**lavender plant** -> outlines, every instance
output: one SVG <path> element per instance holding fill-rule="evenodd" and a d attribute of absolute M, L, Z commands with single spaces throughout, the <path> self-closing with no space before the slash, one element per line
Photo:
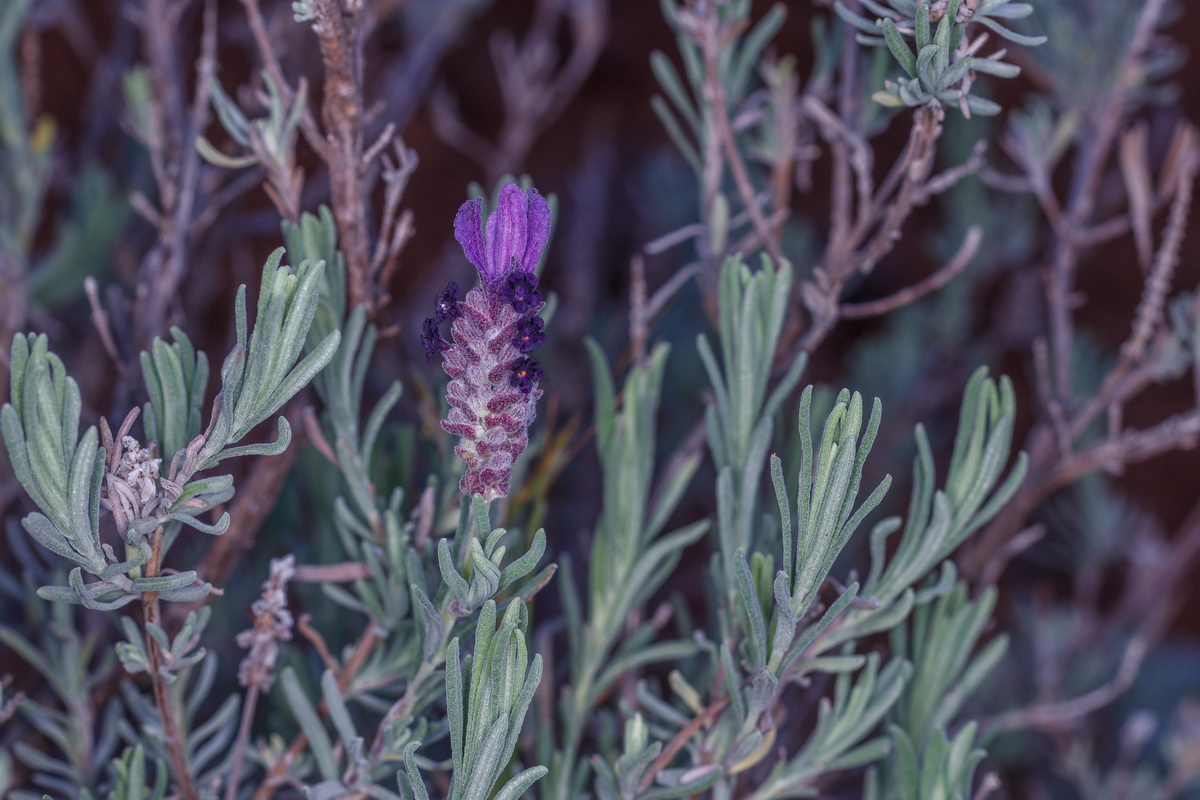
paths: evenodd
<path fill-rule="evenodd" d="M 1051 768 L 1089 797 L 1184 798 L 1200 778 L 1195 719 L 1176 696 L 1161 750 L 1147 714 L 1133 714 L 1113 741 L 1086 723 L 1132 691 L 1181 606 L 1179 588 L 1200 556 L 1197 513 L 1171 538 L 1102 474 L 1193 443 L 1200 428 L 1195 407 L 1135 429 L 1124 407 L 1196 372 L 1196 292 L 1175 293 L 1200 146 L 1191 127 L 1135 124 L 1163 101 L 1178 52 L 1162 42 L 1170 2 L 1108 0 L 1090 17 L 1071 2 L 855 0 L 759 10 L 748 0 L 661 2 L 676 53 L 655 52 L 648 66 L 663 95 L 650 101 L 677 153 L 653 155 L 654 180 L 609 169 L 595 142 L 612 133 L 590 116 L 579 168 L 557 181 L 549 161 L 578 119 L 563 112 L 628 32 L 606 0 L 537 0 L 526 32 L 487 36 L 499 91 L 467 68 L 486 25 L 509 23 L 502 3 L 246 0 L 233 12 L 210 0 L 122 0 L 106 86 L 125 90 L 124 134 L 140 145 L 139 169 L 115 178 L 142 220 L 124 231 L 104 180 L 64 193 L 48 167 L 87 136 L 50 141 L 36 69 L 43 29 L 83 35 L 54 15 L 64 3 L 0 9 L 0 211 L 0 333 L 7 347 L 0 510 L 11 517 L 0 576 L 0 790 L 16 798 L 485 800 L 847 797 L 901 800 L 1034 796 Z M 1077 307 L 1091 250 L 1126 235 L 1141 273 L 1127 339 L 1108 357 Z M 209 388 L 210 299 L 253 246 L 275 246 L 250 320 L 244 285 L 235 296 L 231 350 Z M 579 275 L 614 243 L 653 237 L 631 261 L 628 318 L 602 298 L 606 275 Z M 494 183 L 440 203 L 430 185 L 459 186 L 453 167 L 413 119 L 418 114 Z M 76 297 L 90 246 L 124 269 L 85 284 L 97 345 L 82 341 L 80 321 L 49 313 Z M 797 17 L 811 25 L 811 52 L 792 52 Z M 1100 68 L 1088 36 L 1121 57 Z M 1054 592 L 1020 568 L 1037 559 Z M 926 250 L 942 265 L 914 280 Z M 129 410 L 114 432 L 100 409 Z M 54 213 L 69 220 L 44 247 Z"/>

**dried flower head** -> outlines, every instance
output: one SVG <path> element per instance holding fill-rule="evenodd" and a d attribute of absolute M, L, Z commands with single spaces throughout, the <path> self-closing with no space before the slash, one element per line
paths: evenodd
<path fill-rule="evenodd" d="M 241 685 L 247 687 L 254 686 L 264 691 L 270 688 L 274 679 L 274 666 L 277 658 L 279 641 L 289 641 L 292 637 L 293 617 L 287 606 L 286 585 L 295 572 L 293 555 L 271 560 L 268 580 L 264 582 L 261 597 L 252 604 L 251 611 L 254 617 L 254 627 L 238 634 L 236 641 L 238 645 L 249 650 L 240 664 L 238 678 Z"/>
<path fill-rule="evenodd" d="M 484 226 L 481 197 L 463 204 L 455 218 L 455 235 L 480 277 L 480 284 L 459 301 L 459 287 L 452 281 L 435 300 L 435 314 L 424 321 L 421 337 L 428 359 L 443 355 L 443 368 L 451 379 L 446 391 L 451 410 L 442 428 L 460 437 L 456 452 L 468 467 L 459 485 L 465 495 L 482 494 L 486 500 L 506 496 L 513 463 L 528 444 L 528 429 L 535 416 L 542 370 L 529 353 L 546 341 L 544 320 L 537 314 L 544 305 L 535 271 L 550 234 L 551 216 L 547 202 L 536 190 L 508 184 L 501 189 L 498 204 Z M 442 337 L 441 326 L 450 320 L 450 341 Z"/>
<path fill-rule="evenodd" d="M 155 457 L 151 450 L 142 446 L 137 439 L 124 433 L 128 429 L 125 425 L 110 451 L 109 466 L 105 477 L 104 490 L 101 501 L 104 507 L 113 513 L 118 529 L 123 532 L 134 521 L 148 516 L 154 512 L 163 501 L 159 494 L 161 459 Z"/>

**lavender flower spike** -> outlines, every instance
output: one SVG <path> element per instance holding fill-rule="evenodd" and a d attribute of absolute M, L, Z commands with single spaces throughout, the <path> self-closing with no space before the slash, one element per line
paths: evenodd
<path fill-rule="evenodd" d="M 481 494 L 486 500 L 507 496 L 513 464 L 528 444 L 528 430 L 536 415 L 536 404 L 543 392 L 537 387 L 544 373 L 529 353 L 545 341 L 544 320 L 536 313 L 545 305 L 537 288 L 536 268 L 549 237 L 551 217 L 547 202 L 534 188 L 527 191 L 512 183 L 502 187 L 497 206 L 484 224 L 481 198 L 463 204 L 454 220 L 455 236 L 481 277 L 481 284 L 459 302 L 457 286 L 451 285 L 436 299 L 435 314 L 424 322 L 422 340 L 430 357 L 442 353 L 444 370 L 451 378 L 446 391 L 451 410 L 441 427 L 461 438 L 455 451 L 467 466 L 459 487 L 467 495 Z M 440 326 L 451 319 L 451 341 L 442 340 Z"/>

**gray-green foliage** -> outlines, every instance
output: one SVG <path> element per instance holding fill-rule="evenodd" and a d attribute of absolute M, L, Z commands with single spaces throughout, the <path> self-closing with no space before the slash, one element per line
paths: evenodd
<path fill-rule="evenodd" d="M 98 436 L 94 426 L 79 435 L 81 400 L 77 383 L 67 375 L 61 360 L 49 350 L 45 335 L 27 337 L 19 333 L 13 340 L 10 353 L 10 401 L 0 409 L 0 421 L 10 462 L 18 480 L 40 510 L 23 518 L 23 527 L 42 545 L 94 575 L 105 576 L 108 567 L 99 537 L 100 484 L 103 478 L 104 454 L 98 447 Z"/>
<path fill-rule="evenodd" d="M 231 456 L 280 453 L 290 440 L 290 429 L 284 417 L 279 418 L 279 438 L 274 445 L 231 446 L 246 436 L 250 430 L 273 414 L 322 370 L 336 351 L 340 337 L 336 331 L 331 332 L 308 353 L 299 358 L 316 311 L 324 265 L 305 261 L 295 270 L 280 265 L 284 250 L 280 247 L 265 264 L 254 329 L 247 335 L 245 286 L 239 288 L 235 309 L 237 343 L 221 368 L 221 403 L 197 457 L 196 470 L 206 469 Z"/>
<path fill-rule="evenodd" d="M 755 800 L 814 796 L 814 781 L 822 775 L 863 766 L 877 761 L 888 752 L 886 737 L 869 738 L 883 717 L 899 697 L 911 672 L 911 665 L 902 659 L 893 659 L 881 671 L 877 654 L 871 654 L 856 677 L 849 671 L 841 672 L 836 679 L 833 699 L 821 698 L 817 723 L 806 743 L 794 757 L 776 766 L 761 786 L 749 796 Z"/>
<path fill-rule="evenodd" d="M 952 590 L 916 608 L 908 624 L 897 626 L 890 631 L 893 652 L 912 662 L 912 675 L 892 711 L 888 730 L 893 746 L 888 758 L 869 772 L 864 795 L 871 800 L 965 800 L 972 796 L 974 768 L 986 753 L 976 745 L 976 723 L 968 722 L 951 735 L 950 730 L 965 701 L 974 693 L 1002 657 L 1007 644 L 1007 636 L 997 636 L 976 653 L 976 649 L 995 608 L 996 594 L 991 588 L 975 600 L 967 600 L 967 586 L 960 582 Z"/>
<path fill-rule="evenodd" d="M 957 106 L 976 114 L 993 115 L 1000 111 L 1000 106 L 971 92 L 971 74 L 980 73 L 1005 78 L 1015 77 L 1020 71 L 1017 66 L 992 57 L 977 57 L 967 38 L 968 26 L 977 24 L 1014 43 L 1030 46 L 1045 43 L 1045 36 L 1025 36 L 1006 27 L 996 20 L 1022 19 L 1033 13 L 1032 4 L 1007 0 L 982 0 L 973 6 L 952 0 L 939 10 L 935 29 L 931 23 L 933 4 L 911 0 L 863 0 L 864 9 L 876 16 L 872 19 L 851 10 L 839 2 L 834 5 L 840 17 L 860 32 L 856 41 L 869 46 L 886 46 L 906 74 L 874 94 L 874 99 L 884 105 L 914 107 L 939 104 Z M 908 39 L 914 40 L 916 53 L 910 47 Z"/>
<path fill-rule="evenodd" d="M 147 765 L 145 751 L 141 745 L 126 748 L 121 757 L 113 760 L 111 766 L 113 774 L 113 789 L 105 795 L 106 800 L 163 800 L 167 793 L 168 785 L 168 773 L 165 762 L 159 760 L 155 765 L 153 783 L 146 773 Z"/>
<path fill-rule="evenodd" d="M 909 509 L 897 551 L 886 557 L 886 539 L 898 528 L 898 521 L 885 520 L 872 531 L 872 566 L 864 585 L 864 593 L 887 605 L 922 579 L 1004 506 L 1025 477 L 1027 458 L 1022 452 L 1006 478 L 1000 480 L 1008 458 L 1015 419 L 1015 400 L 1011 383 L 1005 376 L 997 383 L 989 379 L 985 368 L 978 369 L 968 383 L 961 408 L 958 431 L 944 488 L 936 491 L 933 456 L 923 425 L 916 426 L 917 453 L 913 463 L 913 486 Z"/>
<path fill-rule="evenodd" d="M 911 660 L 914 666 L 914 676 L 897 706 L 894 714 L 896 725 L 904 731 L 918 751 L 925 749 L 938 729 L 947 728 L 955 719 L 963 705 L 997 664 L 1007 645 L 1007 636 L 996 636 L 976 653 L 977 646 L 995 610 L 996 592 L 990 588 L 974 600 L 968 600 L 966 584 L 959 582 L 952 590 L 932 601 L 917 607 L 907 625 L 894 627 L 890 633 L 893 653 Z"/>
<path fill-rule="evenodd" d="M 540 729 L 537 750 L 540 760 L 551 766 L 551 781 L 542 789 L 543 797 L 567 800 L 584 792 L 587 768 L 578 763 L 578 752 L 589 715 L 615 682 L 631 669 L 651 662 L 683 658 L 695 652 L 695 644 L 684 639 L 654 642 L 656 627 L 647 620 L 632 631 L 621 630 L 632 612 L 646 602 L 673 572 L 685 547 L 698 540 L 708 527 L 704 520 L 662 533 L 700 463 L 694 453 L 680 460 L 672 471 L 656 477 L 656 424 L 668 347 L 660 344 L 628 373 L 619 402 L 606 359 L 597 345 L 589 343 L 596 389 L 595 417 L 597 446 L 602 468 L 603 510 L 592 541 L 590 569 L 586 585 L 587 606 L 582 609 L 568 562 L 564 563 L 560 580 L 570 652 L 569 687 L 559 702 L 562 745 L 556 745 L 552 730 Z"/>
<path fill-rule="evenodd" d="M 170 458 L 184 448 L 200 433 L 202 408 L 209 375 L 208 361 L 205 353 L 196 350 L 187 336 L 180 328 L 172 327 L 171 332 L 174 341 L 170 344 L 158 338 L 153 341 L 150 352 L 141 352 L 140 357 L 143 379 L 150 400 L 144 405 L 142 419 L 147 439 L 158 442 L 159 452 Z"/>
<path fill-rule="evenodd" d="M 793 553 L 793 527 L 789 496 L 782 475 L 781 460 L 772 458 L 772 470 L 781 521 L 783 566 L 774 581 L 774 592 L 781 617 L 770 652 L 770 660 L 774 670 L 786 669 L 790 659 L 787 652 L 797 620 L 805 615 L 851 535 L 870 512 L 879 504 L 891 483 L 890 476 L 885 477 L 857 510 L 855 506 L 861 483 L 863 466 L 877 432 L 881 415 L 881 405 L 877 399 L 863 432 L 863 402 L 858 394 L 842 389 L 826 421 L 819 448 L 814 452 L 811 439 L 810 416 L 812 391 L 809 386 L 801 396 L 799 424 L 802 454 L 796 494 L 794 548 Z M 847 592 L 852 596 L 858 588 L 854 584 Z"/>
<path fill-rule="evenodd" d="M 0 642 L 44 679 L 55 702 L 50 704 L 46 696 L 20 700 L 16 713 L 51 743 L 50 748 L 35 748 L 24 742 L 15 743 L 11 755 L 32 774 L 25 788 L 38 788 L 36 792 L 17 789 L 6 795 L 14 800 L 40 800 L 43 791 L 67 798 L 82 789 L 97 789 L 118 744 L 117 724 L 121 711 L 119 702 L 113 698 L 101 710 L 93 706 L 92 690 L 113 667 L 112 653 L 98 649 L 95 636 L 82 636 L 73 618 L 76 609 L 64 604 L 47 603 L 32 595 L 27 603 L 27 620 L 37 633 L 34 639 L 25 638 L 7 619 L 0 627 Z M 0 773 L 0 788 L 16 788 L 6 782 Z"/>
<path fill-rule="evenodd" d="M 160 625 L 148 622 L 145 626 L 146 635 L 157 643 L 164 654 L 163 662 L 158 671 L 169 683 L 175 681 L 179 672 L 200 663 L 208 652 L 199 645 L 200 636 L 206 627 L 211 614 L 211 607 L 205 606 L 188 614 L 183 624 L 172 640 Z M 151 671 L 151 661 L 146 642 L 136 623 L 129 616 L 123 616 L 120 621 L 127 640 L 117 644 L 114 649 L 126 672 L 133 674 Z"/>
<path fill-rule="evenodd" d="M 453 775 L 448 800 L 514 800 L 548 771 L 544 766 L 530 767 L 513 776 L 497 790 L 496 786 L 515 750 L 523 721 L 542 677 L 542 658 L 536 654 L 530 662 L 526 640 L 529 616 L 524 603 L 519 601 L 511 603 L 496 629 L 496 605 L 490 601 L 482 608 L 476 628 L 474 650 L 470 660 L 469 683 L 464 681 L 459 638 L 451 640 L 447 653 L 446 694 Z M 429 796 L 421 779 L 413 755 L 422 743 L 414 741 L 405 748 L 408 788 L 417 800 L 428 800 Z"/>
<path fill-rule="evenodd" d="M 705 92 L 705 69 L 701 47 L 693 38 L 694 31 L 680 19 L 687 6 L 671 0 L 660 0 L 663 16 L 676 35 L 684 69 L 682 76 L 666 55 L 658 51 L 652 54 L 651 67 L 665 95 L 653 97 L 652 106 L 673 142 L 699 178 L 704 170 L 703 154 L 713 149 L 716 135 L 710 111 L 705 105 L 709 100 Z M 769 43 L 782 27 L 786 16 L 785 4 L 777 3 L 755 24 L 750 21 L 750 0 L 734 0 L 723 5 L 721 16 L 735 32 L 723 49 L 719 75 L 727 101 L 732 105 L 742 102 L 751 89 L 756 70 Z M 718 194 L 711 208 L 701 210 L 716 232 L 714 252 L 723 252 L 728 229 L 730 206 L 727 197 Z"/>
<path fill-rule="evenodd" d="M 228 500 L 234 492 L 230 475 L 194 479 L 197 473 L 231 456 L 280 453 L 290 441 L 290 426 L 280 416 L 276 443 L 261 445 L 238 445 L 254 427 L 273 414 L 329 362 L 338 346 L 339 332 L 331 331 L 305 356 L 300 355 L 317 307 L 323 265 L 305 263 L 295 270 L 280 265 L 281 249 L 265 265 L 254 328 L 248 332 L 244 286 L 239 289 L 235 312 L 237 343 L 221 369 L 221 385 L 207 429 L 200 432 L 200 409 L 208 372 L 206 359 L 178 329 L 170 346 L 157 338 L 141 361 L 149 398 L 145 413 L 148 438 L 157 440 L 162 457 L 158 459 L 119 432 L 115 440 L 105 423 L 102 440 L 94 426 L 79 434 L 82 405 L 78 388 L 59 358 L 49 351 L 46 336 L 15 335 L 10 354 L 10 401 L 0 411 L 0 425 L 16 477 L 39 509 L 22 520 L 23 527 L 41 545 L 74 563 L 67 586 L 47 586 L 39 590 L 43 597 L 111 611 L 152 590 L 165 600 L 190 601 L 205 597 L 210 587 L 199 583 L 193 570 L 147 578 L 138 571 L 152 558 L 147 536 L 159 526 L 168 526 L 172 537 L 182 524 L 209 534 L 222 534 L 230 524 L 227 512 L 215 524 L 202 521 L 200 515 Z M 127 545 L 126 559 L 100 542 L 99 525 L 101 506 L 112 512 Z M 87 584 L 83 571 L 100 579 Z"/>
<path fill-rule="evenodd" d="M 894 748 L 892 758 L 896 766 L 890 782 L 879 781 L 873 772 L 869 773 L 864 790 L 864 800 L 880 800 L 885 797 L 901 800 L 969 800 L 973 795 L 973 780 L 975 768 L 985 755 L 985 751 L 975 746 L 976 724 L 970 721 L 950 737 L 944 729 L 938 728 L 923 751 L 916 747 L 905 731 L 895 726 L 889 728 Z"/>
<path fill-rule="evenodd" d="M 1111 92 L 1119 77 L 1125 61 L 1113 55 L 1126 53 L 1138 26 L 1138 18 L 1147 4 L 1126 2 L 1122 0 L 1093 0 L 1085 3 L 1078 0 L 1037 0 L 1037 20 L 1047 35 L 1047 44 L 1029 53 L 1050 86 L 1049 100 L 1065 111 L 1086 113 Z M 1186 62 L 1187 56 L 1180 42 L 1166 36 L 1155 37 L 1154 45 L 1138 59 L 1139 68 L 1132 86 L 1125 87 L 1133 100 L 1162 98 L 1172 91 L 1163 81 Z M 1163 11 L 1157 15 L 1155 26 L 1160 29 L 1171 25 L 1183 5 L 1175 0 L 1168 0 Z"/>
<path fill-rule="evenodd" d="M 0 12 L 0 141 L 3 145 L 0 149 L 0 251 L 13 256 L 25 254 L 32 243 L 43 197 L 49 185 L 51 127 L 43 123 L 30 132 L 22 97 L 20 78 L 16 65 L 16 45 L 26 15 L 33 4 L 33 0 L 15 0 L 4 5 Z M 20 291 L 15 283 L 11 287 L 0 285 L 7 291 Z M 0 280 L 10 277 L 0 274 Z"/>
<path fill-rule="evenodd" d="M 212 695 L 219 667 L 217 656 L 210 652 L 176 671 L 176 678 L 170 687 L 170 701 L 181 730 L 185 732 L 183 754 L 189 772 L 199 784 L 213 784 L 221 778 L 227 766 L 226 758 L 229 747 L 235 737 L 243 696 L 236 692 L 218 699 Z M 163 721 L 155 702 L 130 682 L 121 683 L 121 698 L 128 713 L 117 722 L 121 740 L 143 747 L 148 756 L 162 763 L 170 763 L 167 746 L 163 738 Z M 192 633 L 197 637 L 203 634 L 203 629 L 193 621 Z"/>
<path fill-rule="evenodd" d="M 203 157 L 216 166 L 235 169 L 254 165 L 266 161 L 290 169 L 293 156 L 295 133 L 306 104 L 306 84 L 302 83 L 299 91 L 288 108 L 271 72 L 263 70 L 262 77 L 266 90 L 268 116 L 261 119 L 249 120 L 223 90 L 219 81 L 214 79 L 210 86 L 213 106 L 223 127 L 236 144 L 247 154 L 231 156 L 224 154 L 202 136 L 197 138 L 196 146 Z"/>
<path fill-rule="evenodd" d="M 759 776 L 759 784 L 741 784 L 755 799 L 813 796 L 817 781 L 830 773 L 876 764 L 905 745 L 904 756 L 887 761 L 888 776 L 898 769 L 918 772 L 917 797 L 924 786 L 950 797 L 969 783 L 979 756 L 972 731 L 947 741 L 945 731 L 1001 653 L 1002 637 L 972 657 L 984 623 L 990 618 L 994 596 L 967 603 L 964 588 L 955 589 L 951 553 L 1006 502 L 1024 475 L 1024 457 L 1003 482 L 1015 413 L 1008 381 L 992 382 L 982 369 L 967 384 L 955 447 L 944 491 L 936 491 L 927 438 L 919 427 L 914 491 L 901 547 L 890 557 L 882 546 L 901 521 L 883 520 L 872 533 L 872 567 L 865 580 L 842 588 L 834 578 L 835 566 L 857 528 L 882 499 L 891 480 L 885 478 L 865 500 L 860 500 L 862 473 L 882 416 L 878 400 L 868 417 L 860 395 L 843 390 L 828 413 L 819 443 L 812 442 L 812 386 L 800 396 L 798 448 L 795 505 L 784 476 L 784 458 L 770 458 L 780 522 L 777 546 L 742 531 L 751 548 L 737 548 L 731 588 L 722 570 L 712 571 L 715 588 L 734 590 L 741 628 L 719 645 L 703 644 L 707 670 L 690 667 L 671 675 L 671 691 L 691 712 L 684 715 L 643 686 L 637 691 L 645 721 L 627 721 L 625 750 L 597 764 L 597 791 L 608 798 L 676 797 L 711 785 L 714 798 L 735 797 L 743 776 Z M 777 762 L 764 778 L 762 767 L 779 740 L 776 711 L 790 687 L 815 672 L 836 675 L 834 697 L 821 700 L 817 724 L 794 754 Z M 718 437 L 739 429 L 734 405 L 722 396 L 723 384 L 716 386 L 707 425 Z M 761 333 L 745 323 L 721 330 L 729 362 L 761 340 Z M 882 631 L 894 632 L 890 658 L 856 652 L 863 638 Z M 687 739 L 689 759 L 666 768 L 656 761 L 668 739 Z M 753 500 L 761 479 L 757 469 L 745 481 L 742 496 Z M 726 482 L 724 497 L 718 484 L 718 516 L 735 507 Z M 692 718 L 709 715 L 713 720 L 701 729 L 690 729 Z M 941 579 L 916 590 L 941 564 Z M 820 599 L 831 585 L 836 595 L 824 606 Z M 707 695 L 697 688 L 723 678 Z M 724 295 L 745 285 L 724 282 Z M 746 515 L 747 525 L 759 525 L 760 514 Z M 771 422 L 760 419 L 755 425 L 769 432 Z M 709 374 L 716 381 L 722 374 L 710 365 Z M 701 343 L 707 363 L 716 361 Z M 771 320 L 762 312 L 754 321 Z"/>
<path fill-rule="evenodd" d="M 803 352 L 794 356 L 784 377 L 768 392 L 775 353 L 785 319 L 792 283 L 792 266 L 787 263 L 776 266 L 764 255 L 759 270 L 751 270 L 738 256 L 728 260 L 721 271 L 719 303 L 720 363 L 707 337 L 700 335 L 696 343 L 714 393 L 715 402 L 706 409 L 705 420 L 714 461 L 718 470 L 717 493 L 718 510 L 716 531 L 730 604 L 736 587 L 737 551 L 752 547 L 753 521 L 758 513 L 761 477 L 774 431 L 774 416 L 798 381 L 808 359 Z"/>

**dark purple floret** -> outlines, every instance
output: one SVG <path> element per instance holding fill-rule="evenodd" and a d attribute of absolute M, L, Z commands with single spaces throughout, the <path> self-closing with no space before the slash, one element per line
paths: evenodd
<path fill-rule="evenodd" d="M 421 342 L 425 349 L 428 361 L 433 362 L 436 356 L 448 349 L 450 345 L 441 335 L 439 328 L 440 322 L 434 317 L 430 317 L 423 320 Z"/>
<path fill-rule="evenodd" d="M 547 339 L 544 329 L 544 321 L 540 316 L 532 315 L 521 320 L 519 324 L 512 344 L 522 353 L 528 353 L 545 343 Z"/>
<path fill-rule="evenodd" d="M 462 313 L 459 303 L 460 290 L 455 281 L 449 281 L 445 289 L 435 298 L 435 317 L 439 322 L 446 319 L 457 319 Z"/>
<path fill-rule="evenodd" d="M 515 361 L 512 366 L 512 372 L 509 382 L 523 394 L 529 394 L 544 373 L 539 367 L 535 358 L 524 356 Z"/>
<path fill-rule="evenodd" d="M 542 298 L 537 289 L 537 276 L 532 273 L 514 269 L 505 278 L 501 286 L 499 295 L 502 300 L 510 305 L 519 315 L 537 311 L 543 306 Z"/>

